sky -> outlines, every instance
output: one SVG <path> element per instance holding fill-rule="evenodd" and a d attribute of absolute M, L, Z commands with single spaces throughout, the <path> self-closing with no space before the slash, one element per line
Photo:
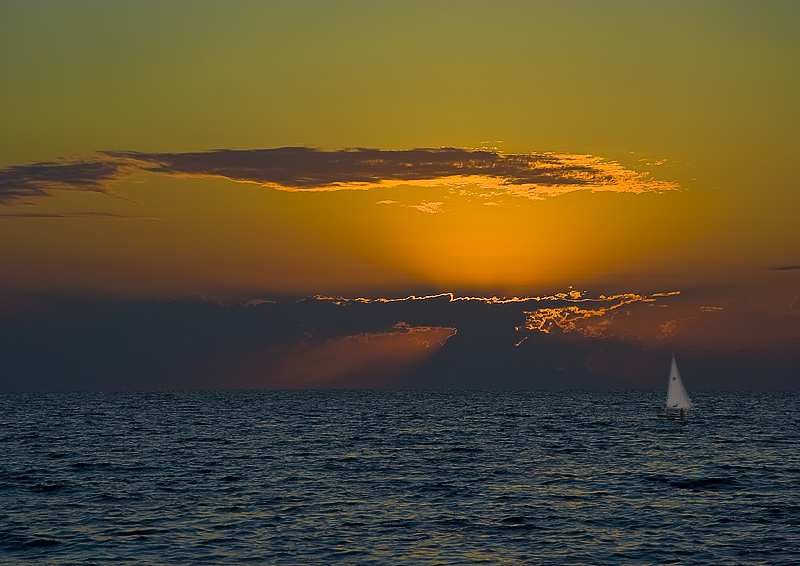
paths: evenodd
<path fill-rule="evenodd" d="M 800 123 L 800 4 L 790 1 L 346 2 L 8 0 L 0 3 L 0 355 L 0 389 L 413 388 L 663 387 L 674 352 L 688 388 L 800 387 L 800 177 L 797 172 Z"/>

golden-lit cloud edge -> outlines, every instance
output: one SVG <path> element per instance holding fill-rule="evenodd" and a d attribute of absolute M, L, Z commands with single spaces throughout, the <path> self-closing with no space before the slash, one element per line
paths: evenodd
<path fill-rule="evenodd" d="M 610 302 L 622 300 L 627 303 L 640 301 L 653 302 L 659 298 L 679 295 L 680 291 L 659 292 L 648 295 L 628 293 L 609 295 L 601 294 L 595 297 L 588 296 L 585 291 L 570 288 L 569 290 L 548 295 L 522 296 L 505 297 L 459 296 L 451 292 L 447 292 L 425 295 L 410 295 L 406 297 L 394 298 L 370 298 L 358 297 L 350 298 L 339 296 L 315 295 L 312 299 L 327 302 L 341 306 L 353 303 L 387 303 L 406 302 L 435 299 L 446 299 L 451 302 L 468 301 L 490 304 L 498 304 L 521 303 L 549 301 L 566 301 L 574 303 L 589 302 Z"/>
<path fill-rule="evenodd" d="M 534 311 L 526 311 L 525 328 L 550 334 L 555 328 L 560 332 L 577 332 L 585 336 L 601 337 L 607 335 L 607 329 L 611 322 L 610 315 L 622 307 L 636 303 L 655 303 L 659 298 L 679 295 L 681 291 L 676 291 L 647 295 L 635 293 L 627 293 L 608 296 L 603 295 L 598 298 L 583 298 L 574 291 L 570 293 L 570 301 L 581 302 L 589 301 L 604 304 L 591 308 L 575 305 L 540 308 Z M 594 325 L 589 321 L 595 318 Z"/>
<path fill-rule="evenodd" d="M 489 198 L 505 195 L 534 199 L 552 197 L 579 190 L 596 192 L 603 191 L 635 193 L 668 191 L 680 188 L 675 182 L 653 179 L 649 173 L 632 171 L 617 162 L 590 155 L 555 153 L 506 154 L 494 151 L 447 148 L 401 150 L 355 149 L 327 151 L 304 147 L 285 147 L 268 149 L 234 150 L 226 149 L 189 153 L 146 153 L 131 151 L 107 151 L 95 156 L 13 166 L 0 170 L 0 205 L 27 198 L 47 196 L 58 190 L 109 192 L 112 185 L 130 179 L 142 172 L 181 178 L 220 178 L 241 183 L 250 183 L 290 192 L 390 189 L 400 186 L 445 187 L 463 194 L 478 195 Z M 441 202 L 429 202 L 411 206 L 425 212 L 439 212 Z M 395 204 L 393 200 L 381 200 L 382 204 Z"/>

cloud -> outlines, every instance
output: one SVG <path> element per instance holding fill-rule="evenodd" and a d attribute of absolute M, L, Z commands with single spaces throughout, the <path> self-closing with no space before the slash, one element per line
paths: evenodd
<path fill-rule="evenodd" d="M 783 271 L 800 270 L 800 265 L 788 265 L 786 266 L 780 266 L 769 268 L 770 271 Z"/>
<path fill-rule="evenodd" d="M 394 200 L 382 200 L 376 202 L 376 204 L 387 205 L 397 205 L 406 208 L 411 208 L 429 214 L 435 214 L 442 211 L 442 207 L 445 203 L 441 201 L 429 202 L 423 202 L 415 204 L 404 204 Z"/>
<path fill-rule="evenodd" d="M 56 190 L 74 190 L 100 192 L 108 192 L 108 187 L 129 175 L 137 167 L 124 160 L 96 159 L 98 160 L 81 160 L 37 163 L 0 169 L 0 205 L 30 197 L 46 196 Z"/>
<path fill-rule="evenodd" d="M 577 190 L 631 192 L 635 193 L 672 190 L 679 187 L 674 183 L 652 179 L 647 173 L 635 172 L 616 162 L 589 155 L 545 153 L 505 154 L 494 151 L 449 148 L 400 150 L 361 149 L 326 151 L 303 147 L 285 147 L 268 149 L 237 150 L 227 149 L 187 153 L 146 153 L 131 151 L 103 151 L 98 157 L 14 166 L 0 171 L 0 204 L 27 197 L 44 196 L 55 190 L 66 189 L 107 192 L 110 185 L 128 178 L 138 171 L 175 177 L 222 178 L 237 182 L 252 183 L 287 191 L 316 191 L 359 190 L 402 185 L 479 187 L 482 195 L 490 197 L 505 194 L 537 199 Z M 430 203 L 420 210 L 436 212 L 438 203 Z"/>
<path fill-rule="evenodd" d="M 577 305 L 547 307 L 527 312 L 525 325 L 526 329 L 549 333 L 555 330 L 562 332 L 578 332 L 586 336 L 603 336 L 607 334 L 607 330 L 611 323 L 611 319 L 616 309 L 639 302 L 651 303 L 657 300 L 655 296 L 651 296 L 629 293 L 594 299 L 581 298 L 581 294 L 573 291 L 570 295 L 571 301 L 590 301 L 600 303 L 593 308 Z M 589 324 L 590 319 L 597 319 L 594 324 Z M 667 296 L 666 293 L 659 296 Z"/>
<path fill-rule="evenodd" d="M 51 219 L 55 218 L 62 219 L 90 219 L 113 220 L 120 220 L 124 221 L 131 220 L 164 220 L 161 218 L 155 217 L 133 216 L 112 213 L 96 212 L 49 213 L 25 212 L 18 212 L 14 213 L 0 213 L 0 220 L 7 219 Z"/>
<path fill-rule="evenodd" d="M 509 192 L 539 194 L 557 193 L 576 189 L 641 191 L 674 188 L 670 183 L 650 181 L 616 163 L 585 155 L 542 153 L 505 155 L 498 152 L 449 148 L 438 149 L 390 150 L 366 149 L 324 151 L 300 147 L 252 150 L 221 150 L 197 153 L 168 153 L 108 152 L 108 156 L 137 163 L 149 172 L 178 176 L 212 176 L 276 187 L 288 190 L 332 190 L 376 187 L 388 184 L 426 182 L 438 180 L 458 180 L 504 188 Z"/>

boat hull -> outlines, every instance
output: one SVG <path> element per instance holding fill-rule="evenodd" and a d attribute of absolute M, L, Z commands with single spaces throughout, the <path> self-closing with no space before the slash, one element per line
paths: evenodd
<path fill-rule="evenodd" d="M 657 414 L 656 416 L 660 418 L 681 419 L 689 418 L 693 418 L 693 416 L 691 415 L 666 414 L 665 414 Z"/>

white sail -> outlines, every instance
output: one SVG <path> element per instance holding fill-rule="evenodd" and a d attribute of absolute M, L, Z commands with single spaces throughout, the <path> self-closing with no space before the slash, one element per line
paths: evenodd
<path fill-rule="evenodd" d="M 693 405 L 684 387 L 679 373 L 674 355 L 673 354 L 668 386 L 666 404 L 667 408 L 678 409 L 692 409 Z"/>

